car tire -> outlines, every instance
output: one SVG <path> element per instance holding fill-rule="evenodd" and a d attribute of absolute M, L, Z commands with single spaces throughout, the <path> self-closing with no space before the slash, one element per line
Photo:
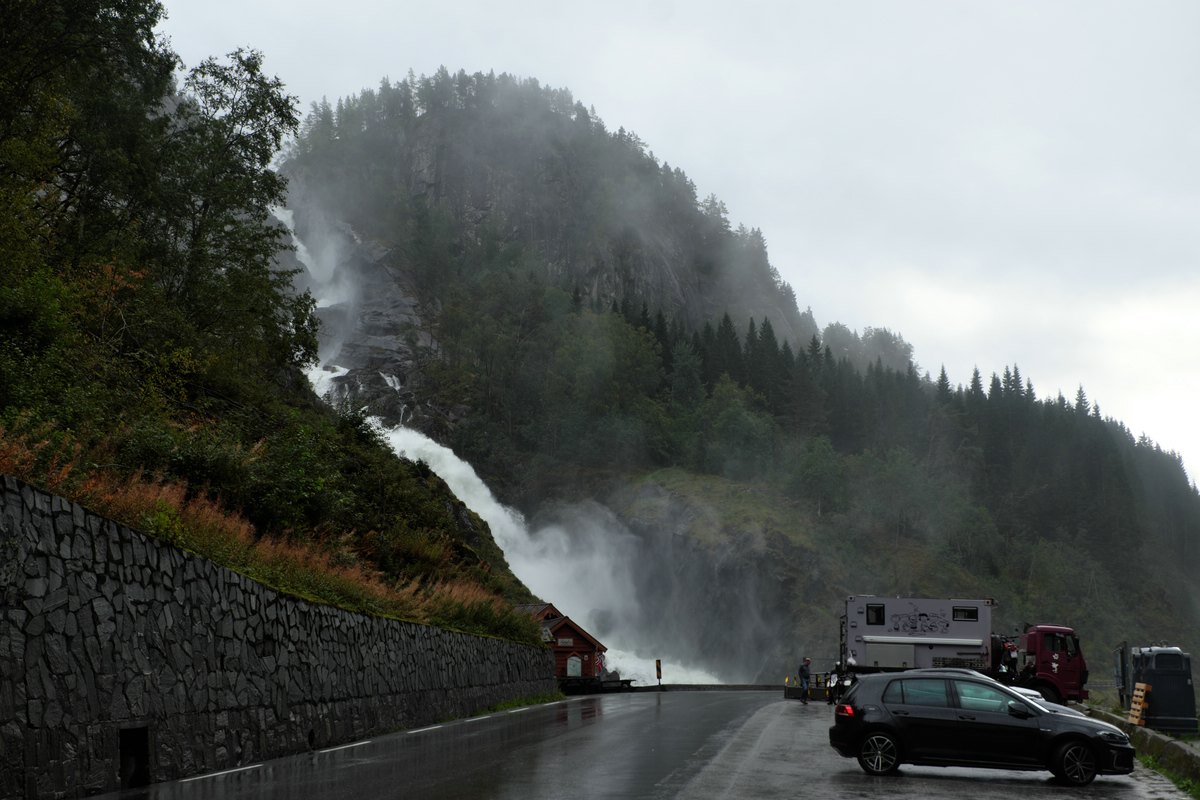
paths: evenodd
<path fill-rule="evenodd" d="M 1058 779 L 1073 786 L 1083 786 L 1091 783 L 1098 773 L 1098 758 L 1092 747 L 1081 741 L 1069 741 L 1060 746 L 1055 752 L 1051 764 L 1051 770 Z"/>
<path fill-rule="evenodd" d="M 883 731 L 872 731 L 866 735 L 860 744 L 857 759 L 861 767 L 869 775 L 885 775 L 895 773 L 900 765 L 900 752 L 898 743 L 892 735 Z"/>

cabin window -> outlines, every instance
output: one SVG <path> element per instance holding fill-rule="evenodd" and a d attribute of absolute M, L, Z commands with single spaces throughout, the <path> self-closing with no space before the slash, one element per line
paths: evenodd
<path fill-rule="evenodd" d="M 885 616 L 885 606 L 882 604 L 868 604 L 866 607 L 866 624 L 871 625 L 883 625 Z"/>
<path fill-rule="evenodd" d="M 579 656 L 573 655 L 566 660 L 566 672 L 568 677 L 582 677 L 582 662 Z"/>
<path fill-rule="evenodd" d="M 953 621 L 968 621 L 977 622 L 979 619 L 979 609 L 976 607 L 953 607 Z"/>

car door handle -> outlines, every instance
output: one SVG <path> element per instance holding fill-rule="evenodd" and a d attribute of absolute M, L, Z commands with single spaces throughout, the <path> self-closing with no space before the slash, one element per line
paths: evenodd
<path fill-rule="evenodd" d="M 958 715 L 959 720 L 964 720 L 973 721 L 977 718 L 973 715 Z"/>
<path fill-rule="evenodd" d="M 910 712 L 902 710 L 895 710 L 891 712 L 895 716 L 909 716 Z"/>

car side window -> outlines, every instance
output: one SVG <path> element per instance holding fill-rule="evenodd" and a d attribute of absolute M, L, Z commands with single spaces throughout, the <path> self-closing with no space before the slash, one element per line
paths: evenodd
<path fill-rule="evenodd" d="M 899 704 L 934 707 L 950 707 L 945 680 L 939 679 L 905 679 L 892 682 L 887 688 L 882 699 L 885 704 Z"/>
<path fill-rule="evenodd" d="M 986 685 L 968 681 L 954 681 L 960 707 L 965 710 L 993 712 L 1005 712 L 1011 697 L 998 689 Z"/>

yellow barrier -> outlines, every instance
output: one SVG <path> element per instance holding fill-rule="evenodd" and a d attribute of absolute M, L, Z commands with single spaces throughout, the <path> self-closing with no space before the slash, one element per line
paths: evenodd
<path fill-rule="evenodd" d="M 1142 726 L 1146 725 L 1143 716 L 1146 711 L 1150 706 L 1150 702 L 1148 698 L 1152 688 L 1152 684 L 1140 683 L 1136 683 L 1133 691 L 1130 709 L 1127 721 L 1131 724 Z"/>

